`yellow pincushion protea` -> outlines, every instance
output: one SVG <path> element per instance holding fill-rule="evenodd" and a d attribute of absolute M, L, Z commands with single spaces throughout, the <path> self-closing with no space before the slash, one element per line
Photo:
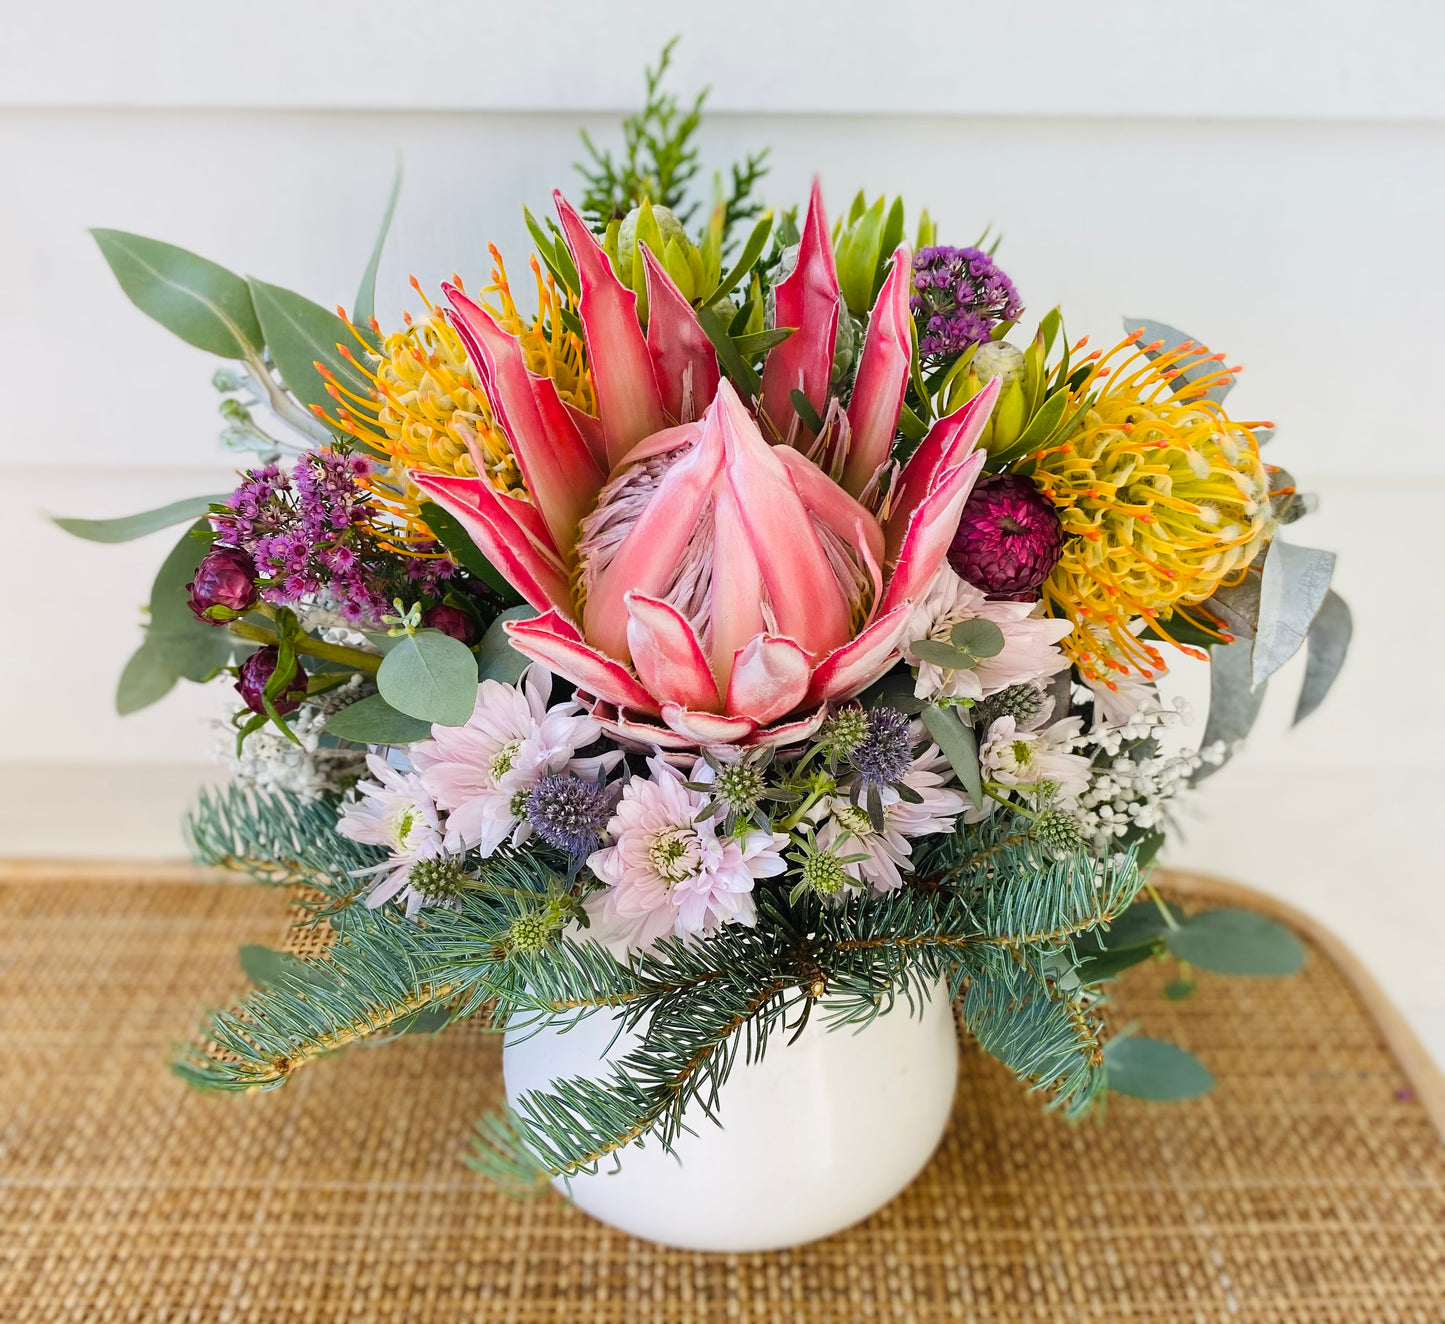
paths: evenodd
<path fill-rule="evenodd" d="M 1064 442 L 1033 455 L 1032 479 L 1058 512 L 1067 539 L 1062 556 L 1041 589 L 1049 612 L 1073 621 L 1076 629 L 1061 644 L 1086 675 L 1112 686 L 1108 672 L 1153 674 L 1166 666 L 1159 650 L 1133 632 L 1142 618 L 1159 637 L 1173 642 L 1167 622 L 1177 617 L 1216 634 L 1209 617 L 1187 612 L 1227 583 L 1236 582 L 1274 531 L 1268 475 L 1250 425 L 1233 421 L 1204 393 L 1236 371 L 1213 366 L 1222 358 L 1190 342 L 1149 361 L 1161 344 L 1138 348 L 1138 330 L 1100 360 L 1071 396 L 1070 407 L 1084 409 L 1079 426 Z M 1191 377 L 1190 385 L 1177 393 L 1174 384 L 1181 373 Z"/>
<path fill-rule="evenodd" d="M 408 476 L 414 471 L 469 477 L 485 474 L 496 490 L 527 499 L 518 464 L 472 369 L 459 336 L 413 278 L 411 283 L 427 307 L 427 317 L 415 323 L 407 313 L 404 329 L 384 337 L 378 354 L 358 335 L 359 352 L 342 351 L 374 385 L 373 399 L 362 400 L 331 378 L 329 391 L 338 402 L 340 426 L 390 463 L 380 463 L 367 483 L 377 500 L 407 527 L 396 551 L 431 541 L 431 535 L 418 511 L 424 498 Z M 555 381 L 560 399 L 585 413 L 595 414 L 595 400 L 581 338 L 567 328 L 561 311 L 569 306 L 549 276 L 544 280 L 535 256 L 531 261 L 538 294 L 538 313 L 528 324 L 514 302 L 500 253 L 492 246 L 492 281 L 480 300 L 501 326 L 519 339 L 530 370 Z"/>

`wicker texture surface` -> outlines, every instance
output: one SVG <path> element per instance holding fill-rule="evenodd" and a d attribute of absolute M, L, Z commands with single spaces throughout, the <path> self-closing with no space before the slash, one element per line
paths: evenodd
<path fill-rule="evenodd" d="M 1117 1001 L 1123 1014 L 1199 1053 L 1220 1080 L 1207 1099 L 1175 1108 L 1113 1098 L 1105 1125 L 1073 1127 L 1043 1113 L 1002 1068 L 966 1045 L 955 1119 L 932 1166 L 901 1198 L 854 1230 L 794 1252 L 723 1257 L 662 1250 L 605 1229 L 551 1195 L 520 1203 L 498 1197 L 458 1161 L 471 1121 L 499 1095 L 498 1044 L 470 1028 L 348 1051 L 270 1095 L 234 1098 L 194 1094 L 164 1070 L 169 1048 L 194 1028 L 199 1008 L 232 998 L 245 986 L 234 953 L 241 942 L 279 943 L 283 898 L 265 890 L 161 878 L 87 877 L 79 871 L 0 884 L 0 1319 L 10 1324 L 69 1321 L 421 1324 L 480 1321 L 520 1324 L 861 1324 L 886 1321 L 1322 1324 L 1438 1324 L 1445 1319 L 1445 1150 L 1350 983 L 1316 948 L 1304 975 L 1284 982 L 1210 979 L 1184 1004 L 1164 1002 L 1153 966 L 1131 971 Z"/>

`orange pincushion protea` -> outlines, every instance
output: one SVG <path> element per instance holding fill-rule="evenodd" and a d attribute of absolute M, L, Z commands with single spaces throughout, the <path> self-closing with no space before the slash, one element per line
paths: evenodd
<path fill-rule="evenodd" d="M 328 389 L 339 404 L 340 425 L 367 448 L 388 457 L 389 463 L 380 463 L 367 484 L 379 502 L 406 525 L 406 535 L 395 550 L 429 542 L 432 536 L 418 510 L 424 497 L 409 476 L 412 471 L 466 477 L 485 476 L 497 491 L 520 496 L 525 491 L 517 460 L 472 367 L 459 335 L 412 278 L 412 284 L 427 306 L 427 316 L 418 323 L 405 314 L 405 328 L 382 339 L 378 354 L 357 334 L 360 352 L 342 351 L 374 385 L 373 398 L 367 401 L 349 392 L 332 378 Z M 580 415 L 595 414 L 595 399 L 581 339 L 567 328 L 560 313 L 565 304 L 550 276 L 544 280 L 535 256 L 531 262 L 538 295 L 538 315 L 528 323 L 518 312 L 499 252 L 493 247 L 492 283 L 482 291 L 482 305 L 519 341 L 530 370 L 555 382 L 561 401 Z"/>
<path fill-rule="evenodd" d="M 1137 671 L 1147 677 L 1165 667 L 1162 653 L 1131 630 L 1143 619 L 1160 638 L 1170 639 L 1168 621 L 1177 617 L 1208 630 L 1211 623 L 1186 611 L 1241 575 L 1274 531 L 1268 475 L 1250 425 L 1232 421 L 1207 393 L 1237 371 L 1214 366 L 1222 358 L 1189 341 L 1149 362 L 1162 345 L 1137 346 L 1143 331 L 1136 331 L 1101 359 L 1072 395 L 1071 408 L 1083 408 L 1079 426 L 1064 442 L 1033 455 L 1032 479 L 1057 510 L 1066 536 L 1064 551 L 1041 591 L 1050 613 L 1072 620 L 1076 629 L 1060 645 L 1088 676 L 1110 684 L 1108 672 Z M 1108 364 L 1123 352 L 1128 355 L 1112 369 Z M 1178 389 L 1181 374 L 1190 384 Z"/>

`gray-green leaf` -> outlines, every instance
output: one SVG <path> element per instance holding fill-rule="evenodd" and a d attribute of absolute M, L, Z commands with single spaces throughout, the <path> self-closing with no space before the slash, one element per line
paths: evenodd
<path fill-rule="evenodd" d="M 460 727 L 470 718 L 475 707 L 478 678 L 476 659 L 463 643 L 439 631 L 422 630 L 398 643 L 384 658 L 377 675 L 378 688 L 386 702 L 404 714 L 439 725 Z"/>
<path fill-rule="evenodd" d="M 186 342 L 222 357 L 237 359 L 260 354 L 264 344 L 263 334 L 246 281 L 227 269 L 176 246 L 118 230 L 95 229 L 91 231 L 124 292 L 136 306 Z"/>
<path fill-rule="evenodd" d="M 512 648 L 504 627 L 504 622 L 531 619 L 537 615 L 536 610 L 527 604 L 502 611 L 488 628 L 477 651 L 478 674 L 481 680 L 492 679 L 508 684 L 516 684 L 529 660 Z"/>
<path fill-rule="evenodd" d="M 1293 720 L 1295 725 L 1305 719 L 1321 704 L 1333 685 L 1343 665 L 1352 635 L 1352 617 L 1348 604 L 1331 588 L 1311 626 L 1307 640 L 1307 656 L 1306 671 Z"/>
<path fill-rule="evenodd" d="M 1143 1036 L 1114 1037 L 1104 1048 L 1104 1057 L 1110 1089 L 1129 1096 L 1154 1101 L 1177 1101 L 1197 1097 L 1208 1092 L 1215 1084 L 1212 1075 L 1194 1055 L 1172 1043 Z"/>
<path fill-rule="evenodd" d="M 1149 319 L 1125 318 L 1124 323 L 1126 331 L 1132 331 L 1142 326 L 1145 331 L 1141 343 L 1146 345 L 1156 341 L 1163 341 L 1159 351 L 1145 351 L 1150 360 L 1170 352 L 1189 340 L 1204 354 L 1206 347 L 1198 339 L 1167 324 Z M 1216 362 L 1209 361 L 1181 371 L 1171 384 L 1171 389 L 1177 394 L 1187 385 L 1218 372 L 1220 368 Z M 1206 392 L 1203 398 L 1222 403 L 1234 384 L 1234 377 L 1228 376 Z"/>
<path fill-rule="evenodd" d="M 225 493 L 183 499 L 166 506 L 118 518 L 95 520 L 53 516 L 53 522 L 63 530 L 82 539 L 102 543 L 123 543 L 180 523 L 193 521 L 205 514 L 211 505 L 226 501 Z"/>
<path fill-rule="evenodd" d="M 1288 544 L 1277 539 L 1269 547 L 1261 577 L 1259 615 L 1252 656 L 1252 679 L 1257 684 L 1270 676 L 1288 661 L 1303 643 L 1328 591 L 1335 561 L 1335 553 Z"/>
<path fill-rule="evenodd" d="M 1264 916 L 1235 908 L 1222 908 L 1195 914 L 1167 936 L 1166 941 L 1170 951 L 1179 959 L 1220 974 L 1256 976 L 1281 976 L 1295 973 L 1302 967 L 1305 957 L 1304 947 L 1288 928 Z"/>
<path fill-rule="evenodd" d="M 998 655 L 1003 649 L 1005 642 L 1003 633 L 998 625 L 985 619 L 973 619 L 960 622 L 952 627 L 950 638 L 954 646 L 969 653 L 975 660 L 984 660 Z"/>
<path fill-rule="evenodd" d="M 339 353 L 337 345 L 345 345 L 354 352 L 361 348 L 352 332 L 336 314 L 294 292 L 251 278 L 249 282 L 253 302 L 274 364 L 288 390 L 306 407 L 320 406 L 329 420 L 334 419 L 338 403 L 327 393 L 326 384 L 316 366 L 319 362 L 335 377 L 340 387 L 366 400 L 374 390 L 373 383 Z M 340 430 L 334 422 L 327 422 L 335 430 Z"/>
<path fill-rule="evenodd" d="M 176 683 L 178 675 L 147 632 L 146 638 L 125 665 L 118 684 L 115 701 L 117 714 L 127 715 L 145 708 L 161 699 Z"/>
<path fill-rule="evenodd" d="M 324 974 L 292 954 L 278 951 L 261 945 L 248 945 L 240 948 L 238 954 L 244 972 L 253 983 L 264 988 L 273 986 L 286 974 L 312 985 L 322 985 L 329 982 Z"/>
<path fill-rule="evenodd" d="M 1208 717 L 1200 748 L 1222 741 L 1226 762 L 1237 746 L 1249 734 L 1261 708 L 1267 688 L 1265 682 L 1253 687 L 1251 681 L 1251 640 L 1239 639 L 1232 644 L 1213 647 L 1210 654 L 1210 703 Z M 1203 763 L 1191 777 L 1192 784 L 1198 784 L 1214 773 L 1222 764 Z"/>
<path fill-rule="evenodd" d="M 332 714 L 325 723 L 325 732 L 338 738 L 360 744 L 401 745 L 424 739 L 430 734 L 432 724 L 394 709 L 379 693 L 362 699 Z"/>
<path fill-rule="evenodd" d="M 930 734 L 952 766 L 974 807 L 982 807 L 985 802 L 976 739 L 973 730 L 965 725 L 952 710 L 929 704 L 922 709 L 921 718 Z"/>
<path fill-rule="evenodd" d="M 381 224 L 359 286 L 352 315 L 353 323 L 365 334 L 369 323 L 374 316 L 375 302 L 375 286 L 379 264 L 398 201 L 402 180 L 401 162 L 398 157 L 392 186 Z"/>

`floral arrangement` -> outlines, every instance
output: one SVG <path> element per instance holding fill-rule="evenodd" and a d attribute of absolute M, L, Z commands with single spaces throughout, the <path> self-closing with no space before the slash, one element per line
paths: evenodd
<path fill-rule="evenodd" d="M 114 521 L 60 521 L 79 534 L 112 542 L 180 522 L 189 526 L 158 574 L 142 643 L 119 683 L 122 712 L 156 701 L 179 679 L 233 685 L 229 786 L 202 796 L 188 824 L 197 859 L 289 887 L 330 943 L 308 960 L 252 948 L 242 955 L 258 986 L 178 1060 L 186 1079 L 220 1089 L 274 1088 L 315 1057 L 359 1041 L 481 1017 L 497 1028 L 613 1014 L 645 1037 L 605 1081 L 565 1080 L 478 1124 L 476 1164 L 512 1185 L 587 1171 L 633 1142 L 672 1143 L 690 1105 L 710 1114 L 732 1066 L 814 1015 L 850 1027 L 942 989 L 978 1041 L 1073 1118 L 1114 1090 L 1168 1099 L 1208 1088 L 1208 1070 L 1185 1051 L 1108 1023 L 1108 982 L 1151 955 L 1181 962 L 1169 996 L 1188 995 L 1191 969 L 1285 974 L 1301 957 L 1287 932 L 1237 911 L 1183 915 L 1147 883 L 1179 794 L 1218 767 L 1248 732 L 1268 677 L 1304 645 L 1309 652 L 1299 717 L 1319 704 L 1344 657 L 1350 615 L 1329 586 L 1333 558 L 1280 537 L 1310 504 L 1261 452 L 1271 427 L 1226 412 L 1236 369 L 1192 336 L 1143 320 L 1102 353 L 1066 336 L 1058 308 L 1034 321 L 987 238 L 959 246 L 924 211 L 905 239 L 905 203 L 860 195 L 832 221 L 821 188 L 787 211 L 762 208 L 765 153 L 734 166 L 705 206 L 691 201 L 699 112 L 661 89 L 666 53 L 617 156 L 590 143 L 580 203 L 555 193 L 555 220 L 525 216 L 535 247 L 527 299 L 514 293 L 498 250 L 487 284 L 469 294 L 458 277 L 393 330 L 372 315 L 384 225 L 349 316 L 148 238 L 97 230 L 101 249 L 130 299 L 188 342 L 219 356 L 225 445 L 257 456 L 233 491 Z M 1183 706 L 1160 697 L 1159 680 L 1183 657 L 1212 667 L 1209 718 L 1194 746 L 1182 744 Z"/>

